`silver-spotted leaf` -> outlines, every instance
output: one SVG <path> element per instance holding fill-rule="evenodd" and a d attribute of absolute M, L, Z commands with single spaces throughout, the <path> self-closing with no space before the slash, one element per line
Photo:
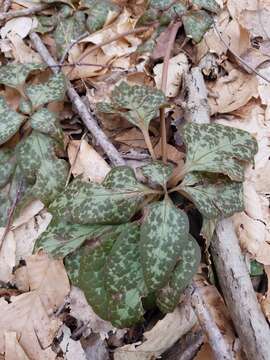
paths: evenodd
<path fill-rule="evenodd" d="M 36 70 L 40 70 L 44 68 L 44 65 L 42 64 L 28 63 L 30 64 L 9 64 L 0 67 L 0 84 L 3 84 L 7 86 L 15 88 L 19 87 L 24 84 L 27 78 L 30 74 L 32 72 Z"/>
<path fill-rule="evenodd" d="M 0 192 L 0 225 L 1 227 L 5 227 L 7 225 L 9 209 L 10 209 L 12 205 L 12 201 L 10 199 L 7 195 L 7 194 Z"/>
<path fill-rule="evenodd" d="M 257 151 L 257 142 L 248 132 L 238 129 L 218 124 L 201 124 L 189 123 L 183 127 L 183 137 L 187 150 L 186 165 L 185 163 L 186 172 L 199 171 L 205 172 L 220 173 L 227 175 L 233 180 L 238 181 L 243 181 L 244 177 L 244 169 L 245 163 L 252 160 Z"/>
<path fill-rule="evenodd" d="M 21 206 L 26 206 L 30 201 L 36 199 L 40 199 L 47 207 L 64 188 L 68 174 L 69 167 L 66 161 L 60 159 L 56 158 L 47 158 L 41 162 L 41 166 L 36 173 L 35 177 L 36 177 L 35 183 L 33 185 L 24 195 L 20 202 Z"/>
<path fill-rule="evenodd" d="M 206 32 L 211 26 L 213 22 L 213 18 L 206 11 L 202 10 L 191 10 L 182 17 L 184 27 L 187 38 L 188 37 L 192 38 L 196 43 L 200 42 Z"/>
<path fill-rule="evenodd" d="M 30 115 L 32 111 L 32 107 L 31 102 L 23 98 L 21 98 L 19 104 L 19 111 L 23 113 L 23 114 Z"/>
<path fill-rule="evenodd" d="M 13 152 L 9 149 L 0 149 L 0 188 L 4 187 L 7 184 L 15 169 L 16 164 L 15 159 Z"/>
<path fill-rule="evenodd" d="M 241 212 L 244 208 L 243 188 L 242 183 L 230 181 L 228 178 L 222 177 L 217 177 L 213 174 L 193 173 L 188 173 L 181 184 L 181 190 L 184 194 L 188 194 L 188 196 L 194 203 L 203 216 L 207 218 L 215 218 L 228 217 L 232 215 L 236 212 Z"/>
<path fill-rule="evenodd" d="M 125 118 L 134 125 L 145 131 L 148 130 L 150 121 L 155 117 L 160 107 L 166 103 L 166 99 L 163 93 L 159 90 L 149 87 L 141 85 L 130 85 L 126 82 L 122 82 L 117 86 L 116 86 L 112 92 L 111 96 L 112 104 L 104 103 L 98 103 L 97 109 L 101 112 L 116 113 Z"/>
<path fill-rule="evenodd" d="M 130 189 L 134 189 L 145 192 L 146 193 L 152 190 L 137 181 L 135 173 L 133 169 L 127 166 L 117 166 L 119 167 L 115 167 L 108 173 L 103 182 L 103 186 L 107 188 L 113 189 L 116 188 Z"/>
<path fill-rule="evenodd" d="M 64 99 L 66 88 L 66 84 L 64 75 L 60 71 L 60 73 L 54 75 L 45 83 L 41 84 L 29 85 L 25 90 L 26 94 L 31 101 L 32 105 L 35 109 L 42 105 L 46 104 L 53 101 L 59 101 Z"/>
<path fill-rule="evenodd" d="M 75 179 L 67 188 L 63 193 L 59 195 L 51 205 L 49 209 L 57 218 L 64 218 L 69 222 L 84 224 L 117 224 L 129 221 L 132 216 L 136 213 L 144 198 L 144 192 L 140 190 L 131 188 L 118 188 L 110 189 L 106 188 L 102 185 L 98 184 L 83 182 L 77 179 Z"/>
<path fill-rule="evenodd" d="M 83 12 L 76 11 L 73 15 L 67 18 L 60 18 L 57 26 L 54 32 L 54 37 L 56 44 L 59 57 L 61 57 L 72 42 L 78 39 L 85 31 L 85 16 Z"/>
<path fill-rule="evenodd" d="M 143 174 L 143 175 L 153 182 L 161 185 L 164 187 L 171 176 L 173 172 L 173 166 L 170 164 L 164 164 L 160 161 L 154 161 L 140 168 Z"/>
<path fill-rule="evenodd" d="M 36 174 L 39 170 L 41 166 L 43 161 L 45 161 L 49 158 L 55 158 L 54 152 L 54 148 L 56 144 L 54 140 L 48 136 L 37 131 L 33 131 L 25 140 L 18 144 L 16 149 L 17 161 L 23 174 L 30 183 L 34 183 L 36 179 Z"/>
<path fill-rule="evenodd" d="M 24 116 L 21 115 L 9 108 L 4 98 L 0 96 L 0 145 L 1 145 L 8 141 L 19 129 L 24 120 Z"/>
<path fill-rule="evenodd" d="M 144 310 L 140 299 L 147 294 L 146 286 L 145 286 L 141 264 L 139 251 L 140 229 L 139 225 L 135 224 L 128 224 L 119 236 L 113 245 L 106 263 L 106 287 L 109 294 L 110 321 L 116 326 L 121 327 L 128 327 L 142 320 Z"/>
<path fill-rule="evenodd" d="M 188 286 L 196 272 L 198 268 L 200 261 L 201 257 L 201 253 L 200 248 L 195 239 L 189 234 L 188 240 L 183 247 L 180 256 L 179 261 L 172 273 L 169 281 L 167 285 L 157 293 L 157 305 L 159 306 L 160 310 L 166 313 L 173 311 L 179 302 L 180 296 L 184 289 Z"/>
<path fill-rule="evenodd" d="M 153 203 L 146 208 L 145 215 L 141 229 L 140 249 L 142 265 L 146 284 L 149 291 L 154 291 L 160 288 L 166 284 L 172 271 L 176 264 L 182 249 L 187 240 L 189 228 L 189 224 L 187 216 L 182 210 L 177 209 L 169 199 L 166 199 L 162 201 Z"/>
<path fill-rule="evenodd" d="M 56 257 L 63 258 L 69 254 L 74 252 L 78 248 L 86 241 L 84 240 L 89 240 L 94 237 L 96 238 L 101 235 L 105 232 L 112 228 L 112 226 L 100 225 L 91 225 L 71 224 L 61 221 L 60 222 L 52 221 L 47 228 L 38 239 L 35 245 L 35 250 L 42 249 Z"/>
<path fill-rule="evenodd" d="M 89 15 L 86 22 L 86 26 L 90 33 L 100 30 L 104 25 L 107 19 L 109 13 L 111 14 L 115 14 L 114 18 L 118 14 L 120 10 L 117 4 L 115 4 L 112 2 L 108 0 L 98 0 L 96 1 L 90 1 L 92 2 L 87 1 L 83 2 L 82 6 L 85 4 L 88 8 L 89 9 L 85 12 Z"/>
<path fill-rule="evenodd" d="M 50 135 L 50 137 L 54 138 L 60 142 L 63 140 L 63 133 L 56 117 L 54 113 L 45 108 L 41 108 L 31 116 L 30 121 L 31 128 L 38 131 L 42 133 Z"/>
<path fill-rule="evenodd" d="M 220 11 L 220 7 L 218 3 L 214 0 L 192 0 L 192 3 L 198 7 L 214 13 L 218 13 Z"/>

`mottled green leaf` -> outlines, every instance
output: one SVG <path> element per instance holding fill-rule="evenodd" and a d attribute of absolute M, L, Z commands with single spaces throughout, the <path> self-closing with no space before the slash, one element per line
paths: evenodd
<path fill-rule="evenodd" d="M 6 193 L 0 192 L 0 227 L 4 227 L 7 225 L 8 217 L 8 213 L 12 203 Z"/>
<path fill-rule="evenodd" d="M 220 173 L 227 175 L 233 180 L 238 181 L 243 181 L 244 177 L 244 169 L 245 163 L 252 160 L 257 151 L 257 142 L 248 132 L 238 129 L 218 124 L 200 124 L 190 123 L 185 125 L 183 131 L 183 137 L 187 150 L 186 164 L 185 165 L 186 172 L 197 171 Z"/>
<path fill-rule="evenodd" d="M 48 158 L 48 159 L 42 161 L 41 166 L 38 170 L 36 174 L 36 180 L 34 184 L 25 194 L 21 200 L 21 204 L 25 206 L 32 200 L 39 199 L 47 206 L 54 200 L 58 193 L 62 191 L 65 185 L 68 174 L 68 170 L 69 168 L 67 162 L 63 160 L 57 158 L 53 159 Z"/>
<path fill-rule="evenodd" d="M 6 102 L 4 98 L 0 96 L 0 145 L 1 145 L 8 141 L 19 129 L 24 120 L 24 117 L 11 109 L 9 107 Z"/>
<path fill-rule="evenodd" d="M 109 13 L 113 13 L 118 14 L 120 10 L 118 6 L 110 1 L 106 0 L 98 0 L 96 1 L 92 1 L 90 6 L 90 2 L 85 1 L 84 4 L 87 5 L 88 2 L 88 6 L 88 10 L 85 12 L 89 15 L 88 16 L 86 23 L 87 28 L 91 33 L 100 30 L 104 25 L 107 19 Z"/>
<path fill-rule="evenodd" d="M 145 281 L 149 290 L 156 290 L 165 285 L 172 271 L 176 264 L 182 249 L 187 240 L 189 228 L 189 224 L 187 216 L 182 210 L 177 209 L 169 199 L 165 199 L 164 201 L 153 203 L 146 208 L 145 214 L 141 228 L 141 235 L 140 246 L 141 258 Z"/>
<path fill-rule="evenodd" d="M 31 114 L 32 110 L 31 102 L 27 100 L 26 100 L 23 98 L 21 98 L 19 104 L 19 111 L 27 115 Z"/>
<path fill-rule="evenodd" d="M 149 2 L 150 7 L 160 10 L 166 10 L 172 6 L 175 2 L 175 0 L 150 0 L 150 4 Z"/>
<path fill-rule="evenodd" d="M 263 275 L 264 271 L 264 266 L 255 260 L 252 260 L 250 263 L 250 276 L 259 276 Z"/>
<path fill-rule="evenodd" d="M 54 37 L 56 44 L 58 53 L 60 58 L 64 54 L 65 50 L 69 47 L 71 43 L 79 38 L 85 31 L 85 15 L 81 12 L 77 11 L 71 16 L 67 18 L 60 18 L 57 26 L 54 32 Z"/>
<path fill-rule="evenodd" d="M 8 149 L 0 149 L 0 188 L 4 187 L 8 182 L 15 169 L 16 164 L 14 156 L 13 151 L 12 151 Z"/>
<path fill-rule="evenodd" d="M 196 272 L 200 263 L 201 255 L 200 247 L 198 245 L 190 234 L 188 240 L 184 245 L 181 250 L 180 259 L 177 264 L 171 275 L 170 279 L 167 285 L 157 293 L 157 304 L 161 310 L 166 313 L 168 312 L 172 312 L 179 302 L 180 296 L 184 289 L 188 286 Z"/>
<path fill-rule="evenodd" d="M 54 113 L 45 108 L 42 108 L 33 114 L 30 119 L 30 124 L 33 129 L 38 131 L 42 133 L 50 135 L 50 137 L 54 138 L 59 141 L 63 141 L 63 133 L 56 117 Z"/>
<path fill-rule="evenodd" d="M 10 64 L 3 66 L 0 67 L 0 84 L 2 84 L 15 88 L 24 84 L 27 78 L 30 74 L 32 72 L 36 70 L 40 70 L 44 68 L 44 65 L 42 64 L 28 63 L 30 64 Z"/>
<path fill-rule="evenodd" d="M 206 11 L 202 10 L 192 10 L 182 16 L 182 19 L 186 35 L 188 37 L 192 38 L 196 43 L 200 42 L 206 32 L 211 26 L 213 22 L 213 19 Z"/>
<path fill-rule="evenodd" d="M 76 178 L 67 188 L 64 193 L 59 195 L 55 201 L 51 205 L 49 209 L 53 214 L 59 218 L 64 218 L 70 222 L 84 224 L 116 224 L 126 222 L 135 214 L 144 198 L 144 192 L 136 189 L 128 188 L 129 189 L 121 188 L 109 189 L 99 184 L 83 182 Z"/>
<path fill-rule="evenodd" d="M 228 217 L 232 215 L 236 212 L 241 212 L 244 208 L 243 188 L 242 183 L 234 182 L 230 181 L 230 179 L 223 177 L 218 177 L 212 174 L 192 173 L 188 173 L 185 177 L 180 186 L 180 191 L 187 195 L 194 203 L 203 216 L 207 218 L 215 218 Z"/>
<path fill-rule="evenodd" d="M 34 29 L 34 31 L 39 33 L 44 34 L 52 31 L 57 23 L 57 17 L 53 15 L 51 16 L 36 16 L 37 24 L 37 25 Z"/>
<path fill-rule="evenodd" d="M 18 144 L 16 150 L 17 160 L 19 165 L 22 172 L 26 178 L 30 183 L 34 183 L 36 178 L 36 174 L 40 168 L 43 161 L 45 161 L 49 158 L 54 158 L 54 153 L 55 141 L 51 138 L 37 131 L 33 131 L 25 140 Z"/>
<path fill-rule="evenodd" d="M 173 166 L 170 164 L 164 164 L 160 161 L 154 161 L 140 168 L 144 176 L 146 176 L 149 180 L 153 182 L 161 185 L 164 187 L 171 176 L 173 172 Z"/>
<path fill-rule="evenodd" d="M 218 13 L 220 11 L 220 7 L 218 3 L 214 0 L 192 0 L 192 3 L 200 8 L 201 8 L 214 13 Z"/>
<path fill-rule="evenodd" d="M 165 104 L 166 99 L 163 93 L 159 90 L 141 85 L 130 85 L 126 82 L 122 82 L 117 86 L 116 86 L 112 92 L 111 96 L 112 104 L 103 103 L 99 103 L 97 107 L 100 112 L 116 113 L 127 119 L 128 121 L 137 126 L 142 130 L 147 131 L 151 120 L 155 117 L 160 107 Z"/>
<path fill-rule="evenodd" d="M 144 312 L 141 301 L 141 297 L 146 295 L 147 293 L 146 287 L 144 282 L 142 268 L 140 262 L 139 246 L 140 234 L 140 227 L 136 224 L 130 224 L 122 232 L 112 247 L 106 263 L 106 287 L 109 294 L 109 310 L 110 320 L 115 326 L 122 327 L 128 327 L 142 320 Z"/>
<path fill-rule="evenodd" d="M 35 249 L 37 250 L 41 248 L 56 257 L 64 257 L 73 252 L 83 244 L 85 240 L 89 240 L 94 237 L 98 237 L 107 230 L 112 228 L 112 226 L 100 225 L 92 225 L 70 224 L 63 221 L 58 222 L 56 221 L 52 221 L 45 231 L 38 239 L 35 245 Z"/>
<path fill-rule="evenodd" d="M 45 83 L 41 84 L 37 84 L 28 86 L 25 90 L 26 94 L 29 98 L 34 108 L 36 108 L 47 103 L 54 101 L 59 101 L 64 99 L 66 88 L 66 84 L 64 75 L 60 71 L 60 73 L 54 75 Z"/>
<path fill-rule="evenodd" d="M 114 243 L 123 229 L 123 225 L 113 227 L 113 229 L 99 238 L 100 246 L 93 248 L 91 244 L 83 247 L 81 251 L 79 251 L 80 255 L 80 265 L 79 276 L 77 280 L 77 285 L 84 291 L 86 298 L 96 313 L 102 318 L 106 320 L 110 320 L 109 311 L 109 299 L 107 290 L 105 286 L 105 269 L 107 258 Z"/>
<path fill-rule="evenodd" d="M 142 184 L 137 181 L 135 173 L 133 169 L 127 166 L 117 166 L 119 167 L 115 167 L 108 173 L 103 182 L 103 186 L 110 189 L 118 188 L 131 189 L 146 192 L 151 190 Z"/>

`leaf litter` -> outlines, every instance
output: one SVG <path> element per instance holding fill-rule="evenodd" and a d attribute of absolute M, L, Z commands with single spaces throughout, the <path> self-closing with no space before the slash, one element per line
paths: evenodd
<path fill-rule="evenodd" d="M 151 359 L 161 355 L 197 324 L 194 315 L 178 307 L 158 321 L 158 314 L 140 328 L 143 335 L 131 327 L 130 319 L 143 317 L 141 300 L 149 291 L 156 291 L 157 303 L 161 309 L 169 307 L 166 294 L 177 304 L 180 296 L 173 286 L 179 286 L 176 257 L 184 255 L 173 241 L 173 231 L 169 236 L 168 248 L 174 248 L 173 254 L 165 253 L 167 263 L 161 262 L 152 250 L 163 251 L 164 239 L 159 240 L 160 230 L 149 225 L 149 216 L 156 223 L 164 213 L 170 220 L 182 216 L 182 222 L 175 220 L 177 226 L 182 226 L 183 245 L 186 241 L 188 226 L 181 211 L 186 205 L 182 197 L 186 195 L 206 219 L 234 215 L 234 224 L 243 252 L 263 265 L 268 277 L 270 264 L 269 211 L 269 103 L 269 83 L 245 65 L 253 67 L 266 78 L 270 78 L 264 47 L 269 38 L 268 19 L 269 6 L 266 1 L 229 1 L 225 4 L 213 1 L 194 1 L 187 8 L 184 2 L 158 1 L 152 0 L 148 4 L 89 0 L 76 5 L 66 2 L 59 3 L 56 11 L 52 8 L 33 15 L 11 19 L 1 29 L 2 66 L 0 70 L 1 93 L 0 114 L 0 152 L 9 151 L 0 164 L 2 177 L 0 185 L 5 200 L 0 208 L 1 217 L 0 279 L 4 290 L 14 285 L 20 292 L 18 296 L 1 297 L 1 315 L 0 351 L 6 358 L 35 359 L 74 358 L 73 351 L 79 359 L 90 359 L 84 341 L 98 334 L 93 343 L 115 349 L 114 360 Z M 204 127 L 212 145 L 203 142 L 204 130 L 193 125 L 187 126 L 181 136 L 187 151 L 183 181 L 177 191 L 179 209 L 164 201 L 146 207 L 147 195 L 155 196 L 171 177 L 178 176 L 177 167 L 183 168 L 184 147 L 175 143 L 171 132 L 168 147 L 168 160 L 175 165 L 173 172 L 151 165 L 141 168 L 149 182 L 140 183 L 139 168 L 145 164 L 141 157 L 148 149 L 151 155 L 161 160 L 162 146 L 159 135 L 158 112 L 164 106 L 169 117 L 176 106 L 185 107 L 185 76 L 191 67 L 209 53 L 216 58 L 218 70 L 216 79 L 206 78 L 212 125 Z M 88 134 L 82 139 L 75 133 L 68 134 L 62 131 L 58 113 L 48 110 L 56 101 L 67 110 L 66 79 L 73 81 L 81 94 L 85 94 L 92 111 L 102 126 L 107 123 L 110 129 L 103 128 L 125 157 L 130 149 L 136 159 L 134 170 L 118 175 L 113 171 L 98 143 Z M 161 93 L 166 48 L 158 48 L 169 24 L 180 16 L 184 25 L 178 36 L 187 39 L 187 44 L 176 41 L 168 66 L 166 94 Z M 30 41 L 29 35 L 32 30 L 39 32 L 53 55 L 63 66 L 64 75 L 48 75 L 42 66 L 42 60 Z M 204 274 L 205 298 L 211 311 L 223 301 Z M 145 206 L 141 234 L 150 241 L 145 242 L 136 235 L 137 223 L 118 224 L 133 219 L 141 208 Z M 229 315 L 219 308 L 213 316 L 220 328 L 231 329 Z M 16 196 L 20 177 L 23 177 L 23 190 L 19 197 L 14 217 L 10 217 L 9 211 Z M 269 318 L 269 290 L 264 294 L 258 293 L 265 315 Z M 100 249 L 91 245 L 93 234 L 106 245 L 100 258 L 93 259 Z M 86 299 L 80 289 L 70 286 L 66 271 L 71 270 L 77 277 L 75 284 L 85 290 Z M 230 143 L 230 131 L 221 125 L 247 131 L 245 136 L 238 130 L 236 138 Z M 124 278 L 116 264 L 120 264 L 124 257 L 130 267 Z M 11 11 L 32 6 L 22 1 L 11 3 Z M 94 304 L 96 300 L 105 301 L 106 320 L 99 317 L 104 310 Z M 44 253 L 41 248 L 60 258 L 68 255 L 65 263 Z M 226 336 L 231 344 L 236 340 L 232 330 L 227 330 Z M 212 356 L 205 339 L 204 344 L 196 359 L 205 351 Z M 215 148 L 227 145 L 226 159 Z M 113 302 L 120 290 L 125 295 L 118 304 Z M 130 329 L 117 330 L 113 325 L 132 328 L 135 336 L 130 336 Z M 201 148 L 211 149 L 213 158 L 207 153 L 202 157 Z M 86 252 L 79 254 L 84 242 L 90 246 Z M 99 228 L 100 222 L 106 223 L 108 234 Z M 137 27 L 146 25 L 148 29 L 132 33 Z M 59 354 L 53 340 L 60 337 Z M 98 202 L 95 197 L 100 191 L 104 192 Z M 143 255 L 139 255 L 137 242 L 143 250 Z M 97 217 L 94 207 L 102 208 Z M 67 319 L 75 321 L 75 330 Z M 240 196 L 242 179 L 244 197 Z M 72 339 L 78 328 L 80 336 Z M 199 145 L 194 133 L 202 139 Z M 127 199 L 125 206 L 121 211 L 121 203 Z M 126 249 L 123 239 L 132 247 Z M 115 130 L 117 120 L 121 131 Z M 78 267 L 77 252 L 82 265 Z M 163 231 L 169 225 L 164 220 Z M 22 98 L 16 102 L 14 94 Z M 254 164 L 246 165 L 254 157 Z M 168 276 L 173 268 L 175 276 Z M 108 218 L 116 224 L 107 224 Z M 9 219 L 8 233 L 4 236 Z M 153 147 L 153 139 L 159 143 Z M 142 265 L 137 259 L 142 256 Z M 217 25 L 212 26 L 214 17 Z M 257 154 L 254 138 L 258 145 Z"/>

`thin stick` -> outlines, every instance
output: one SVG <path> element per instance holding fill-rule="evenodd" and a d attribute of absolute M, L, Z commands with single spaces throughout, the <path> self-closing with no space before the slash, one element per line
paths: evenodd
<path fill-rule="evenodd" d="M 89 32 L 85 32 L 76 39 L 69 44 L 65 50 L 60 60 L 59 65 L 62 66 L 64 62 L 67 55 L 72 48 L 73 47 L 81 40 L 88 36 L 89 34 Z"/>
<path fill-rule="evenodd" d="M 269 79 L 260 73 L 253 67 L 250 65 L 238 55 L 233 51 L 232 50 L 229 46 L 224 40 L 222 37 L 220 32 L 217 27 L 215 21 L 214 23 L 214 28 L 217 34 L 221 41 L 227 49 L 228 50 L 243 64 L 250 70 L 267 82 L 270 83 L 270 79 Z"/>
<path fill-rule="evenodd" d="M 168 74 L 169 62 L 171 53 L 177 32 L 182 23 L 183 22 L 179 21 L 171 25 L 171 30 L 169 39 L 166 51 L 164 58 L 162 74 L 161 90 L 166 94 L 167 82 Z M 165 110 L 164 108 L 160 109 L 161 132 L 161 141 L 162 159 L 165 164 L 167 161 L 167 144 L 166 125 Z"/>
<path fill-rule="evenodd" d="M 191 304 L 197 317 L 200 324 L 203 330 L 207 336 L 215 359 L 218 360 L 222 359 L 225 360 L 233 360 L 234 356 L 232 352 L 221 333 L 221 332 L 208 309 L 206 305 L 200 290 L 194 281 L 191 286 L 192 290 Z"/>
<path fill-rule="evenodd" d="M 52 5 L 50 4 L 39 4 L 27 9 L 18 10 L 14 11 L 6 12 L 1 12 L 0 15 L 0 21 L 7 21 L 13 18 L 31 15 L 35 14 L 40 11 L 44 10 L 50 7 Z"/>
<path fill-rule="evenodd" d="M 148 30 L 152 27 L 148 26 L 144 26 L 144 27 L 135 28 L 135 29 L 116 35 L 110 39 L 104 41 L 94 46 L 90 49 L 80 56 L 76 62 L 77 64 L 86 57 L 93 52 L 98 49 L 102 47 L 129 35 L 135 34 L 138 33 L 145 31 L 150 31 Z M 72 69 L 69 73 L 68 76 L 74 70 Z"/>
<path fill-rule="evenodd" d="M 22 182 L 20 182 L 18 186 L 18 188 L 16 192 L 15 198 L 8 212 L 8 217 L 7 224 L 6 224 L 4 232 L 0 240 L 0 252 L 2 248 L 2 246 L 9 231 L 12 223 L 16 207 L 18 202 L 20 198 L 22 186 Z"/>
<path fill-rule="evenodd" d="M 87 107 L 78 94 L 72 86 L 70 82 L 66 78 L 67 88 L 67 93 L 73 105 L 77 112 L 80 116 L 83 122 L 87 128 L 91 133 L 97 142 L 108 156 L 113 165 L 124 165 L 125 162 L 113 144 L 109 140 L 105 133 L 101 129 L 98 125 L 96 120 L 92 114 L 89 111 Z M 36 49 L 43 59 L 48 66 L 52 67 L 52 71 L 55 73 L 59 73 L 57 67 L 55 67 L 56 63 L 50 54 L 40 38 L 36 33 L 31 33 L 30 37 Z"/>

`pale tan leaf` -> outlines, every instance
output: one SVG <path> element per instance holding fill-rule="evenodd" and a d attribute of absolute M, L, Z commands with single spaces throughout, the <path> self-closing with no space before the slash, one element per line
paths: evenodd
<path fill-rule="evenodd" d="M 16 248 L 16 244 L 15 240 L 14 235 L 13 233 L 9 231 L 6 236 L 1 246 L 0 253 L 0 280 L 4 282 L 12 282 L 13 278 L 12 270 L 15 265 L 16 261 L 15 254 Z M 5 228 L 0 228 L 0 240 L 5 232 Z"/>
<path fill-rule="evenodd" d="M 30 360 L 19 343 L 18 341 L 16 332 L 5 332 L 5 360 Z"/>
<path fill-rule="evenodd" d="M 211 111 L 211 114 L 220 113 L 226 113 L 231 112 L 246 104 L 250 99 L 254 97 L 256 98 L 258 95 L 257 85 L 258 85 L 256 77 L 245 73 L 235 69 L 233 69 L 225 76 L 220 78 L 214 83 L 208 86 L 211 93 L 211 97 L 209 99 L 209 103 Z"/>
<path fill-rule="evenodd" d="M 18 35 L 23 39 L 24 38 L 28 35 L 31 30 L 35 28 L 37 24 L 37 20 L 30 17 L 18 17 L 10 20 L 6 22 L 4 26 L 1 28 L 0 33 L 2 39 L 6 38 L 8 33 L 12 32 Z"/>
<path fill-rule="evenodd" d="M 28 46 L 25 43 L 19 35 L 13 32 L 10 32 L 7 36 L 10 41 L 12 45 L 12 52 L 15 59 L 18 62 L 26 64 L 27 63 L 41 63 L 43 62 L 39 54 L 33 50 Z"/>
<path fill-rule="evenodd" d="M 182 75 L 188 71 L 188 61 L 187 56 L 183 53 L 181 53 L 176 56 L 170 59 L 169 63 L 168 72 L 167 84 L 166 91 L 166 97 L 174 97 L 177 95 L 180 88 L 182 79 Z M 153 69 L 155 82 L 158 89 L 161 89 L 162 77 L 163 67 L 163 63 L 156 65 Z"/>
<path fill-rule="evenodd" d="M 115 353 L 115 360 L 149 360 L 160 355 L 174 344 L 179 338 L 190 330 L 195 324 L 197 320 L 193 311 L 188 311 L 186 306 L 176 307 L 173 313 L 168 314 L 154 326 L 151 330 L 144 333 L 145 342 L 135 348 L 135 344 L 127 345 L 117 349 Z"/>
<path fill-rule="evenodd" d="M 68 153 L 69 161 L 71 165 L 72 173 L 75 177 L 81 175 L 84 180 L 90 180 L 94 182 L 101 183 L 107 174 L 110 170 L 110 166 L 106 162 L 95 150 L 95 149 L 84 140 L 78 141 L 73 140 L 69 143 L 68 148 Z"/>
<path fill-rule="evenodd" d="M 34 200 L 29 204 L 21 211 L 19 215 L 13 222 L 11 228 L 11 230 L 13 230 L 25 223 L 26 223 L 32 218 L 40 212 L 44 207 L 43 203 L 39 200 Z"/>

